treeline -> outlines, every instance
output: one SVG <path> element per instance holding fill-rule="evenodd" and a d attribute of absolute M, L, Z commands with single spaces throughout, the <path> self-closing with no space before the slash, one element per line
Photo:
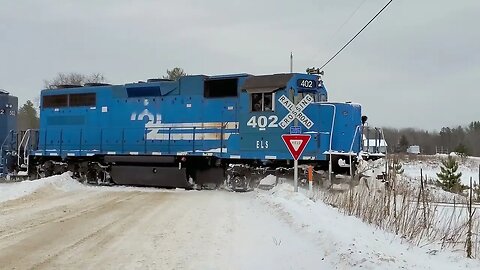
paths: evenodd
<path fill-rule="evenodd" d="M 383 128 L 386 141 L 388 145 L 388 149 L 390 153 L 399 153 L 406 152 L 409 145 L 419 145 L 422 154 L 430 154 L 456 152 L 467 155 L 476 156 L 480 156 L 480 121 L 474 121 L 465 126 L 451 127 L 444 127 L 438 132 L 436 131 L 432 132 L 424 130 L 411 128 L 398 129 L 392 128 Z"/>

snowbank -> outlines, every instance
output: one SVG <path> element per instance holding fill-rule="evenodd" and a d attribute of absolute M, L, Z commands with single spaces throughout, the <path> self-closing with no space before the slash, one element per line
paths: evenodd
<path fill-rule="evenodd" d="M 91 186 L 83 184 L 72 178 L 68 172 L 61 175 L 57 175 L 36 180 L 8 183 L 0 183 L 0 203 L 3 202 L 20 198 L 31 194 L 41 188 L 51 186 L 59 190 L 67 192 L 71 192 L 79 190 L 85 190 L 111 192 L 129 192 L 133 191 L 152 192 L 199 192 L 197 191 L 186 191 L 183 189 L 172 189 L 170 190 L 153 188 L 143 187 L 112 186 Z"/>
<path fill-rule="evenodd" d="M 52 185 L 55 187 L 64 191 L 72 191 L 77 189 L 84 188 L 84 186 L 75 180 L 71 178 L 69 174 L 65 172 L 65 174 L 53 176 L 41 179 L 30 181 L 26 181 L 10 183 L 0 183 L 0 202 L 16 199 L 30 194 L 34 192 L 39 189 L 48 185 Z"/>
<path fill-rule="evenodd" d="M 306 234 L 308 238 L 315 239 L 319 246 L 326 251 L 324 260 L 332 262 L 341 269 L 359 268 L 376 269 L 394 269 L 398 268 L 411 269 L 480 269 L 480 261 L 464 259 L 462 254 L 458 254 L 416 247 L 406 243 L 394 235 L 377 229 L 354 217 L 343 215 L 336 209 L 326 205 L 322 202 L 311 201 L 305 194 L 293 192 L 293 188 L 290 184 L 286 183 L 277 186 L 269 191 L 258 191 L 258 197 L 271 207 L 277 215 L 298 230 Z"/>

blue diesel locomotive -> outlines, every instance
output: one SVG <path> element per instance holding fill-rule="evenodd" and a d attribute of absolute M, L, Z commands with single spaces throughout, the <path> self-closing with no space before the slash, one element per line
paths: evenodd
<path fill-rule="evenodd" d="M 0 177 L 7 174 L 8 170 L 13 170 L 15 163 L 12 157 L 16 148 L 16 136 L 17 122 L 18 98 L 9 94 L 7 91 L 0 89 Z"/>
<path fill-rule="evenodd" d="M 276 168 L 289 166 L 292 158 L 281 137 L 292 129 L 312 136 L 299 162 L 327 169 L 331 159 L 333 171 L 349 170 L 352 158 L 360 154 L 362 126 L 361 106 L 357 104 L 328 102 L 327 91 L 319 75 L 291 73 L 256 76 L 245 74 L 214 76 L 195 75 L 182 77 L 178 80 L 152 79 L 147 81 L 122 85 L 94 84 L 60 86 L 56 89 L 49 89 L 41 91 L 40 129 L 27 131 L 19 144 L 19 165 L 32 176 L 46 176 L 68 170 L 78 177 L 102 183 L 108 182 L 116 184 L 189 188 L 193 183 L 202 185 L 223 183 L 229 167 L 235 164 L 242 164 L 251 171 L 259 168 Z"/>

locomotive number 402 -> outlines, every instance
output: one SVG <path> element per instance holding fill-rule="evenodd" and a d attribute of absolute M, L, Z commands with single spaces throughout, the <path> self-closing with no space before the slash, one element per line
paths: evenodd
<path fill-rule="evenodd" d="M 315 88 L 316 86 L 316 82 L 313 80 L 301 79 L 297 81 L 298 86 L 304 88 Z"/>
<path fill-rule="evenodd" d="M 248 120 L 247 125 L 248 126 L 254 128 L 274 128 L 278 127 L 278 118 L 275 114 L 270 116 L 253 116 Z"/>

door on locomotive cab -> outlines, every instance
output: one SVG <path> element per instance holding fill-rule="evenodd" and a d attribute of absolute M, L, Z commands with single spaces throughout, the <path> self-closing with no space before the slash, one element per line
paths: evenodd
<path fill-rule="evenodd" d="M 277 113 L 277 106 L 276 101 L 277 97 L 277 93 L 273 91 L 267 91 L 263 92 L 259 91 L 247 91 L 244 100 L 247 106 L 243 106 L 240 119 L 241 133 L 241 139 L 240 144 L 241 150 L 255 158 L 266 158 L 263 156 L 270 156 L 279 150 L 281 138 L 281 130 L 278 125 L 279 119 Z"/>

